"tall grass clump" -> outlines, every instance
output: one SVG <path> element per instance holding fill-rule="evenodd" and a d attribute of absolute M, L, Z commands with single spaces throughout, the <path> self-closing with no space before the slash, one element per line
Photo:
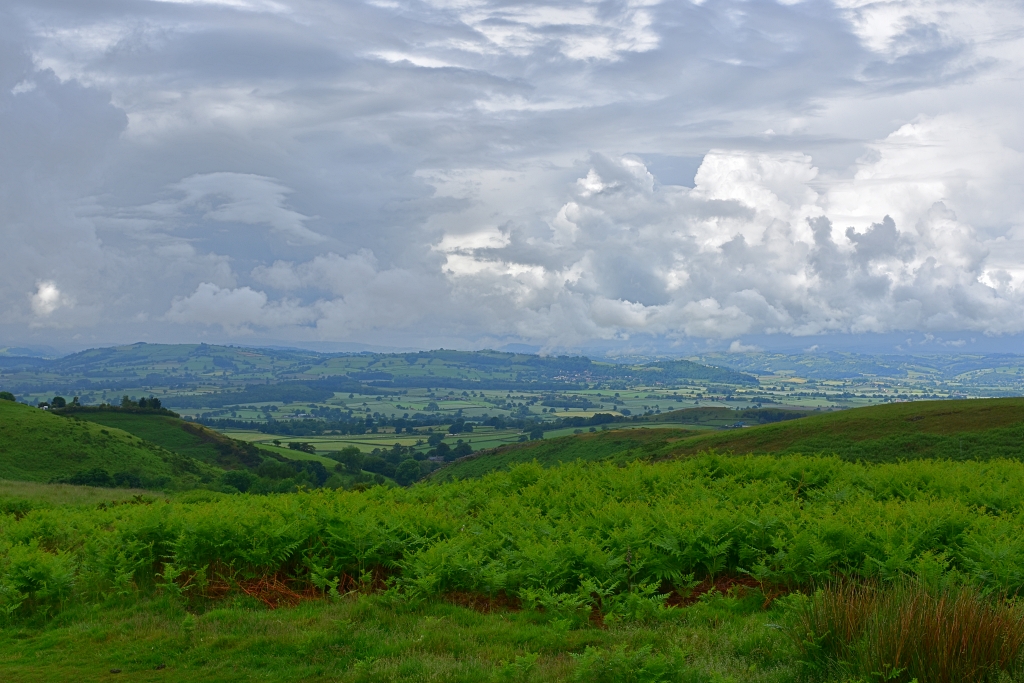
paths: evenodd
<path fill-rule="evenodd" d="M 797 609 L 791 633 L 809 669 L 822 677 L 852 676 L 868 680 L 932 683 L 980 683 L 1000 680 L 1000 675 L 1014 676 L 1024 671 L 1024 607 L 1015 602 L 992 598 L 969 586 L 930 588 L 917 581 L 901 580 L 888 584 L 844 582 L 834 583 L 816 593 Z"/>

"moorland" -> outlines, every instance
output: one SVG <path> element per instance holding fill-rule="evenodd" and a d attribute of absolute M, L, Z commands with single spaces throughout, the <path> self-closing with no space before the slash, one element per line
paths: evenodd
<path fill-rule="evenodd" d="M 1017 359 L 991 359 L 987 371 L 971 359 L 832 358 L 831 376 L 818 360 L 657 360 L 622 363 L 495 353 L 335 354 L 225 347 L 136 345 L 59 359 L 7 360 L 0 387 L 0 491 L 0 673 L 6 680 L 675 681 L 1003 681 L 1024 676 L 1024 485 L 1024 399 L 1007 397 L 1015 388 Z"/>

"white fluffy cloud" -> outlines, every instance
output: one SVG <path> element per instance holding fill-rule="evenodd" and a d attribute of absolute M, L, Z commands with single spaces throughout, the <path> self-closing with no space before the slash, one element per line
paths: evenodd
<path fill-rule="evenodd" d="M 264 292 L 254 290 L 249 287 L 222 288 L 212 283 L 203 282 L 190 296 L 175 299 L 165 317 L 172 322 L 188 324 L 219 325 L 228 332 L 248 334 L 255 328 L 277 328 L 305 324 L 315 319 L 315 312 L 288 300 L 270 303 Z"/>

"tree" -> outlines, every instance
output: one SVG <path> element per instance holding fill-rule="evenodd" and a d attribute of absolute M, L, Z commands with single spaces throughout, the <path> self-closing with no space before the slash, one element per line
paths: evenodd
<path fill-rule="evenodd" d="M 436 456 L 442 458 L 446 461 L 453 460 L 452 450 L 447 444 L 442 442 L 438 444 L 435 450 Z"/>
<path fill-rule="evenodd" d="M 258 479 L 257 475 L 245 470 L 230 470 L 223 473 L 220 478 L 223 485 L 232 487 L 243 493 L 249 490 Z"/>
<path fill-rule="evenodd" d="M 419 462 L 413 459 L 408 459 L 401 462 L 396 469 L 394 477 L 397 483 L 401 485 L 406 486 L 412 483 L 418 479 L 421 473 Z"/>
<path fill-rule="evenodd" d="M 543 428 L 537 427 L 530 431 L 529 436 L 530 440 L 539 440 L 543 439 Z"/>
<path fill-rule="evenodd" d="M 6 391 L 0 391 L 0 400 L 16 401 L 16 397 L 10 392 Z"/>
<path fill-rule="evenodd" d="M 428 445 L 432 448 L 438 446 L 444 439 L 444 434 L 439 432 L 430 435 L 427 440 Z"/>
<path fill-rule="evenodd" d="M 55 396 L 50 403 L 51 407 L 56 408 L 64 408 L 67 404 L 66 399 L 60 396 Z"/>
<path fill-rule="evenodd" d="M 353 474 L 358 474 L 362 469 L 363 457 L 361 452 L 356 446 L 347 446 L 340 451 L 326 454 L 330 458 L 336 460 L 343 468 L 346 471 Z"/>

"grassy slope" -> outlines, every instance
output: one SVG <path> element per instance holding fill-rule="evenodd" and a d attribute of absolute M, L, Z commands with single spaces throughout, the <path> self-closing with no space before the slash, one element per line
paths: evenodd
<path fill-rule="evenodd" d="M 1024 398 L 899 403 L 813 415 L 785 422 L 740 429 L 711 432 L 657 429 L 614 430 L 528 443 L 477 453 L 437 471 L 431 479 L 441 481 L 479 476 L 491 471 L 508 469 L 511 464 L 535 460 L 544 465 L 576 460 L 630 459 L 689 455 L 709 450 L 737 453 L 834 453 L 845 459 L 884 462 L 915 458 L 986 459 L 997 457 L 1024 459 Z"/>
<path fill-rule="evenodd" d="M 64 484 L 46 484 L 35 482 L 0 480 L 0 513 L 21 514 L 33 509 L 63 505 L 95 505 L 105 503 L 118 503 L 135 499 L 139 496 L 149 500 L 166 497 L 161 493 L 139 489 L 114 489 Z"/>
<path fill-rule="evenodd" d="M 255 447 L 230 438 L 208 428 L 167 415 L 124 412 L 113 410 L 107 411 L 83 410 L 70 413 L 79 419 L 123 430 L 176 453 L 225 469 L 233 469 L 258 466 L 262 459 Z"/>
<path fill-rule="evenodd" d="M 695 436 L 674 446 L 673 454 L 685 455 L 712 449 L 722 452 L 747 453 L 834 453 L 846 459 L 883 462 L 910 458 L 988 459 L 993 457 L 1024 458 L 1024 398 L 915 402 L 875 406 L 815 415 L 789 422 Z"/>
<path fill-rule="evenodd" d="M 38 409 L 8 401 L 0 401 L 0 478 L 25 481 L 45 482 L 95 468 L 106 469 L 108 473 L 131 472 L 145 480 L 156 481 L 166 477 L 172 487 L 192 485 L 204 473 L 214 473 L 208 466 L 143 440 L 126 432 L 96 424 L 57 416 Z"/>
<path fill-rule="evenodd" d="M 541 464 L 547 466 L 578 460 L 588 461 L 612 459 L 628 460 L 662 454 L 666 447 L 694 433 L 683 429 L 622 429 L 596 432 L 528 442 L 501 447 L 490 451 L 482 451 L 462 459 L 434 473 L 430 479 L 439 482 L 480 476 L 488 472 L 508 469 L 511 464 L 536 460 Z"/>

